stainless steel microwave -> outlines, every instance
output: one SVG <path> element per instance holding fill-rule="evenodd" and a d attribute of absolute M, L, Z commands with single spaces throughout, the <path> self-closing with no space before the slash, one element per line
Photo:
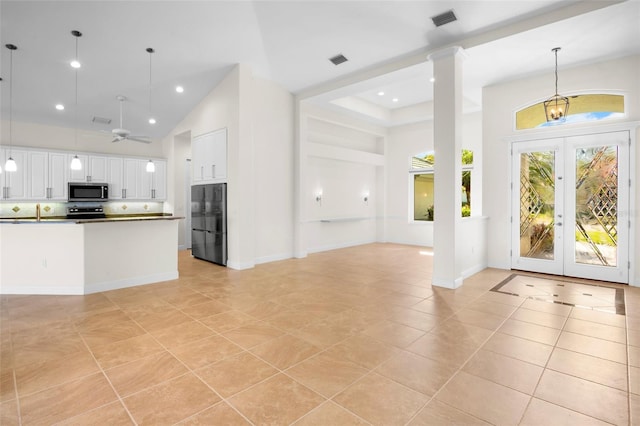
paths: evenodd
<path fill-rule="evenodd" d="M 108 184 L 104 183 L 97 183 L 89 182 L 85 183 L 81 182 L 68 182 L 68 201 L 72 202 L 87 201 L 108 201 Z"/>

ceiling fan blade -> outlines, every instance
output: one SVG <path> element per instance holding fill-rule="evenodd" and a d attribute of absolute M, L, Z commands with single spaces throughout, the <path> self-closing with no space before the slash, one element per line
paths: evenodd
<path fill-rule="evenodd" d="M 122 141 L 124 138 L 117 136 L 111 141 L 113 143 Z"/>
<path fill-rule="evenodd" d="M 133 141 L 138 142 L 149 144 L 153 141 L 145 139 L 141 139 L 140 137 L 130 136 L 132 137 L 128 137 L 125 139 Z"/>

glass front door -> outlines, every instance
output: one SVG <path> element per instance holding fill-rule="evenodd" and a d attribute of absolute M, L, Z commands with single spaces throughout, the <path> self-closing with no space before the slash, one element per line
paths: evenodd
<path fill-rule="evenodd" d="M 512 205 L 513 217 L 512 267 L 516 269 L 626 283 L 628 282 L 628 247 L 629 225 L 628 216 L 629 194 L 629 132 L 610 133 L 517 143 L 513 144 L 513 178 Z"/>

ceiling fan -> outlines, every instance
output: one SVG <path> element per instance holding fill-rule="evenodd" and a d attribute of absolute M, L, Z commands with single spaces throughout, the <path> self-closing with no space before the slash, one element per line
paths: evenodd
<path fill-rule="evenodd" d="M 127 100 L 126 96 L 119 95 L 115 97 L 120 102 L 120 127 L 112 130 L 113 139 L 112 142 L 119 142 L 125 140 L 127 140 L 144 143 L 152 143 L 148 136 L 138 135 L 131 135 L 131 132 L 128 130 L 123 128 L 123 102 Z"/>

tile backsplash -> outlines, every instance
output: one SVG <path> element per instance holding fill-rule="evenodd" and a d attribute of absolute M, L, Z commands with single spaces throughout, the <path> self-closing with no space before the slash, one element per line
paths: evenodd
<path fill-rule="evenodd" d="M 41 218 L 54 217 L 61 217 L 66 216 L 67 207 L 78 205 L 87 206 L 101 205 L 107 215 L 124 215 L 147 214 L 155 213 L 159 214 L 163 213 L 163 202 L 136 201 L 124 201 L 112 201 L 100 203 L 92 203 L 86 202 L 80 203 L 58 202 L 40 202 L 41 214 Z M 4 201 L 0 203 L 0 218 L 31 218 L 36 217 L 36 202 L 16 202 Z"/>

